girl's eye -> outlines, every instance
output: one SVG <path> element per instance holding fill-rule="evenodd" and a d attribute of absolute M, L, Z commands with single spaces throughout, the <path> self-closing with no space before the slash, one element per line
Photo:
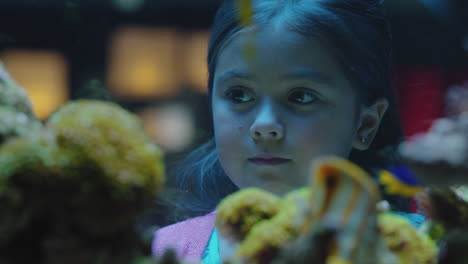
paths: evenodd
<path fill-rule="evenodd" d="M 305 90 L 298 90 L 300 91 L 295 91 L 290 94 L 288 98 L 288 101 L 298 104 L 302 104 L 304 105 L 313 103 L 318 100 L 318 98 L 313 92 Z"/>
<path fill-rule="evenodd" d="M 254 99 L 252 94 L 247 90 L 245 88 L 239 87 L 234 87 L 226 91 L 225 96 L 230 99 L 233 103 L 238 104 L 249 102 L 253 100 Z"/>

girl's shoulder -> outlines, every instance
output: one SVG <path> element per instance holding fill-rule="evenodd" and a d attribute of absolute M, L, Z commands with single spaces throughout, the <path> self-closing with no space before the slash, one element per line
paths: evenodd
<path fill-rule="evenodd" d="M 199 260 L 208 242 L 213 230 L 216 216 L 216 212 L 212 212 L 206 215 L 189 219 L 172 225 L 167 226 L 156 231 L 152 243 L 152 251 L 154 255 L 161 256 L 165 250 L 170 248 L 174 249 L 179 257 L 188 260 Z"/>

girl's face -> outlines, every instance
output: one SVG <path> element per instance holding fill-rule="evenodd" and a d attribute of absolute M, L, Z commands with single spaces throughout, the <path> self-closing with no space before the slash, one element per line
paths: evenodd
<path fill-rule="evenodd" d="M 219 159 L 223 168 L 229 177 L 239 188 L 258 187 L 280 194 L 309 183 L 311 162 L 316 158 L 323 155 L 333 155 L 347 157 L 354 146 L 359 143 L 358 129 L 361 122 L 357 93 L 353 89 L 338 62 L 327 48 L 317 41 L 305 38 L 280 26 L 269 26 L 255 32 L 241 31 L 229 39 L 220 52 L 215 73 L 212 100 L 215 138 Z M 250 44 L 255 44 L 255 55 L 251 58 L 245 56 L 245 47 Z"/>

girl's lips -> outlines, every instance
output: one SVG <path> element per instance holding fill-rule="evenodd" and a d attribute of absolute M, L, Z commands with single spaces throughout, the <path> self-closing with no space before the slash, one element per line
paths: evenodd
<path fill-rule="evenodd" d="M 271 166 L 280 165 L 286 163 L 290 161 L 290 159 L 278 158 L 249 158 L 248 160 L 253 163 L 257 165 L 266 166 Z"/>

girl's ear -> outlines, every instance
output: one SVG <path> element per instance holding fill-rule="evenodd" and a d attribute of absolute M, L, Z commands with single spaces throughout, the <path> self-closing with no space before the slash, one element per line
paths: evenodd
<path fill-rule="evenodd" d="M 375 103 L 370 106 L 364 106 L 361 111 L 359 127 L 353 145 L 354 148 L 360 150 L 364 150 L 368 149 L 375 137 L 379 127 L 384 115 L 388 108 L 389 104 L 388 100 L 385 98 L 379 98 Z"/>

